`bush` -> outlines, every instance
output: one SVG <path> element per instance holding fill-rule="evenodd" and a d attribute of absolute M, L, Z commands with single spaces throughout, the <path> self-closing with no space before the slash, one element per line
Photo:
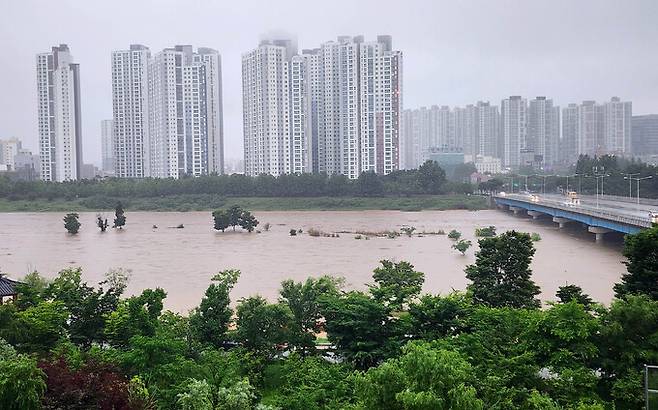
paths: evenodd
<path fill-rule="evenodd" d="M 297 234 L 297 230 L 295 229 L 290 229 L 289 233 L 291 237 L 292 236 L 296 236 Z"/>
<path fill-rule="evenodd" d="M 450 231 L 447 236 L 450 239 L 455 240 L 455 241 L 460 239 L 462 234 L 458 231 L 454 229 Z"/>
<path fill-rule="evenodd" d="M 491 237 L 496 236 L 496 227 L 494 226 L 490 226 L 488 227 L 480 228 L 476 228 L 475 233 L 476 237 Z"/>
<path fill-rule="evenodd" d="M 531 239 L 533 242 L 537 242 L 541 240 L 541 238 L 540 234 L 533 232 L 531 235 Z"/>

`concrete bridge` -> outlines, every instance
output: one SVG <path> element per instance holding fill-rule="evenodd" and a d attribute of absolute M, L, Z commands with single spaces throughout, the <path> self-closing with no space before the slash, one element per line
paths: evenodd
<path fill-rule="evenodd" d="M 616 200 L 604 197 L 585 196 L 580 198 L 580 204 L 570 203 L 566 197 L 558 194 L 544 194 L 540 195 L 528 194 L 509 194 L 501 193 L 493 196 L 493 200 L 499 208 L 508 209 L 516 214 L 526 213 L 536 219 L 547 216 L 549 217 L 562 228 L 568 223 L 575 222 L 587 225 L 589 232 L 596 234 L 596 242 L 603 240 L 604 234 L 615 231 L 627 234 L 636 233 L 643 229 L 651 227 L 656 218 L 651 216 L 658 212 L 655 206 Z"/>

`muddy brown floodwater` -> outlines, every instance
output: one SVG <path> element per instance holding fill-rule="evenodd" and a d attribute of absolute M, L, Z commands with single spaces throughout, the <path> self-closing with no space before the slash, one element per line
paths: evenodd
<path fill-rule="evenodd" d="M 16 279 L 35 269 L 50 278 L 65 267 L 82 267 L 85 281 L 96 284 L 109 269 L 122 267 L 133 272 L 127 293 L 138 293 L 145 288 L 162 287 L 167 291 L 166 308 L 185 313 L 198 304 L 211 278 L 217 271 L 229 268 L 241 269 L 242 275 L 232 293 L 233 302 L 248 295 L 258 294 L 275 301 L 280 282 L 289 278 L 299 280 L 323 274 L 343 276 L 349 288 L 363 289 L 371 280 L 372 271 L 381 259 L 407 260 L 426 275 L 424 292 L 445 293 L 466 287 L 465 266 L 474 262 L 475 245 L 463 256 L 450 248 L 452 241 L 443 236 L 355 239 L 353 234 L 340 234 L 340 238 L 300 236 L 289 236 L 290 228 L 316 228 L 325 232 L 398 230 L 403 225 L 415 226 L 418 231 L 459 230 L 475 244 L 474 229 L 494 224 L 499 232 L 512 229 L 540 233 L 542 240 L 536 243 L 537 250 L 532 266 L 535 280 L 542 289 L 541 300 L 553 300 L 558 286 L 568 283 L 579 285 L 596 300 L 608 304 L 613 296 L 612 287 L 623 272 L 620 237 L 611 236 L 604 245 L 595 245 L 593 235 L 577 224 L 561 231 L 549 221 L 539 222 L 495 210 L 477 211 L 433 211 L 413 212 L 381 211 L 257 212 L 256 216 L 262 225 L 268 221 L 271 225 L 269 233 L 213 232 L 210 212 L 127 212 L 127 226 L 123 231 L 109 230 L 103 234 L 95 227 L 95 213 L 80 213 L 81 232 L 74 236 L 66 234 L 60 213 L 0 213 L 0 270 Z M 184 229 L 170 228 L 184 223 Z"/>

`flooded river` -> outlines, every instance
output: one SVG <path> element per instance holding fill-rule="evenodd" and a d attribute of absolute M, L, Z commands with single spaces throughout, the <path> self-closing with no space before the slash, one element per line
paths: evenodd
<path fill-rule="evenodd" d="M 62 268 L 82 266 L 85 280 L 91 284 L 97 283 L 108 269 L 121 267 L 133 271 L 128 293 L 137 293 L 148 287 L 163 287 L 168 293 L 166 307 L 175 311 L 186 312 L 198 304 L 211 278 L 217 271 L 232 268 L 240 269 L 242 274 L 232 294 L 233 300 L 256 293 L 275 301 L 280 282 L 289 278 L 299 280 L 323 274 L 344 276 L 348 287 L 362 289 L 371 281 L 372 271 L 381 259 L 407 260 L 426 275 L 424 291 L 435 293 L 445 293 L 466 287 L 465 266 L 474 262 L 475 245 L 463 256 L 449 247 L 454 243 L 445 236 L 429 235 L 422 237 L 374 238 L 356 241 L 353 234 L 341 234 L 338 238 L 308 236 L 306 230 L 314 227 L 325 232 L 398 230 L 403 225 L 415 226 L 418 231 L 459 230 L 476 245 L 475 227 L 495 225 L 499 232 L 512 229 L 540 233 L 542 240 L 536 243 L 537 250 L 532 266 L 535 280 L 542 289 L 541 300 L 553 300 L 557 287 L 567 283 L 579 285 L 597 301 L 609 303 L 613 295 L 612 286 L 623 272 L 620 237 L 611 236 L 603 245 L 595 245 L 593 235 L 577 224 L 560 231 L 551 221 L 538 222 L 495 210 L 475 211 L 434 211 L 412 212 L 385 211 L 255 212 L 261 227 L 266 221 L 272 225 L 269 233 L 213 232 L 210 212 L 165 213 L 147 212 L 128 212 L 126 229 L 100 233 L 95 224 L 95 213 L 80 213 L 81 232 L 74 236 L 66 234 L 60 213 L 0 213 L 0 271 L 16 279 L 35 269 L 47 277 L 53 277 Z M 305 233 L 300 236 L 289 236 L 290 228 L 301 228 Z M 184 223 L 184 229 L 171 228 Z"/>

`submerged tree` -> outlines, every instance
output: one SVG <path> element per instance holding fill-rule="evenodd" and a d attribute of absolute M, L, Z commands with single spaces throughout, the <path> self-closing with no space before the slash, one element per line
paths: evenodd
<path fill-rule="evenodd" d="M 115 216 L 113 228 L 117 228 L 122 229 L 123 225 L 124 227 L 126 223 L 126 218 L 124 214 L 123 204 L 119 201 L 115 209 Z"/>
<path fill-rule="evenodd" d="M 458 251 L 463 255 L 465 255 L 465 252 L 470 248 L 472 244 L 470 240 L 462 240 L 464 239 L 460 240 L 456 243 L 451 246 L 453 250 L 454 249 Z"/>
<path fill-rule="evenodd" d="M 535 251 L 530 235 L 514 231 L 509 231 L 496 237 L 480 239 L 479 243 L 480 249 L 476 254 L 476 263 L 467 267 L 465 271 L 468 279 L 473 282 L 467 287 L 472 294 L 475 302 L 493 307 L 536 308 L 540 306 L 540 302 L 534 297 L 540 293 L 540 289 L 531 278 L 532 272 L 530 268 L 530 264 Z"/>
<path fill-rule="evenodd" d="M 229 219 L 227 212 L 223 210 L 217 210 L 212 213 L 214 224 L 214 230 L 220 230 L 223 232 L 230 226 Z"/>
<path fill-rule="evenodd" d="M 239 221 L 239 225 L 244 229 L 251 233 L 255 228 L 258 225 L 259 221 L 248 211 L 243 211 L 240 216 Z"/>
<path fill-rule="evenodd" d="M 79 219 L 79 215 L 76 213 L 68 213 L 64 218 L 64 226 L 68 233 L 73 234 L 77 234 L 81 225 L 81 224 L 78 219 Z"/>
<path fill-rule="evenodd" d="M 106 217 L 104 220 L 100 214 L 97 214 L 97 225 L 101 231 L 101 232 L 105 232 L 108 226 L 108 221 Z"/>

